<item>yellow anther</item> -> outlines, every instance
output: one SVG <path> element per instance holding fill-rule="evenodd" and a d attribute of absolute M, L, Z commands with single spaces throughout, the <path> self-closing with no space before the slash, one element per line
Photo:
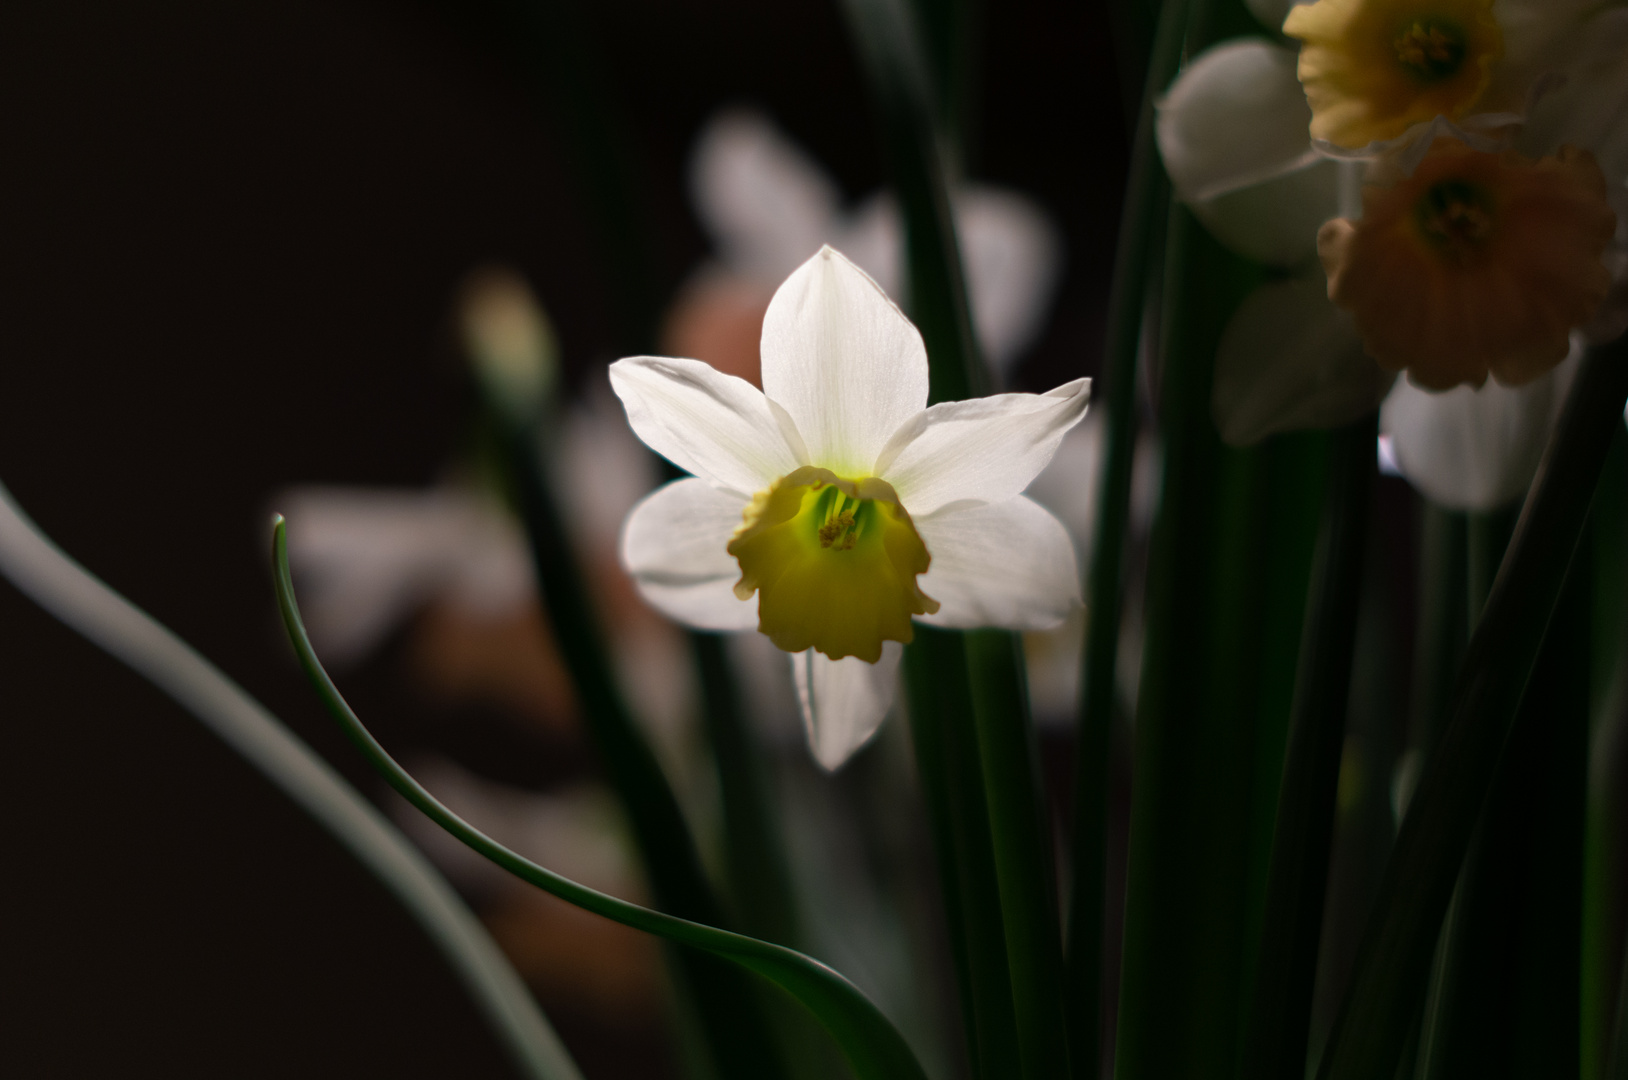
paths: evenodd
<path fill-rule="evenodd" d="M 1423 20 L 1414 22 L 1397 40 L 1395 46 L 1397 57 L 1405 65 L 1430 78 L 1443 78 L 1455 73 L 1463 60 L 1465 49 L 1464 34 L 1459 30 L 1433 20 Z"/>

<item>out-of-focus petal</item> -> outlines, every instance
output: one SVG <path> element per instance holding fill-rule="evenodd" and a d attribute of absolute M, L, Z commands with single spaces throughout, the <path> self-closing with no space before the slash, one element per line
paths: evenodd
<path fill-rule="evenodd" d="M 1105 419 L 1104 405 L 1091 408 L 1084 419 L 1066 434 L 1051 461 L 1025 490 L 1025 494 L 1057 517 L 1073 537 L 1083 560 L 1087 559 L 1097 507 L 1099 483 L 1101 478 Z"/>
<path fill-rule="evenodd" d="M 1599 14 L 1585 24 L 1560 86 L 1537 101 L 1515 144 L 1520 152 L 1534 158 L 1555 154 L 1561 146 L 1570 145 L 1591 149 L 1612 191 L 1620 191 L 1628 174 L 1628 8 L 1616 7 Z"/>
<path fill-rule="evenodd" d="M 1219 343 L 1212 395 L 1212 416 L 1224 441 L 1235 446 L 1250 445 L 1275 433 L 1292 430 L 1334 427 L 1354 420 L 1376 407 L 1395 379 L 1367 356 L 1349 315 L 1330 303 L 1322 280 L 1293 279 L 1264 285 L 1249 296 L 1233 316 Z"/>
<path fill-rule="evenodd" d="M 676 358 L 636 357 L 616 361 L 609 368 L 610 383 L 626 409 L 630 425 L 643 442 L 681 468 L 721 488 L 749 496 L 800 465 L 765 395 L 743 379 L 722 374 L 700 361 Z"/>
<path fill-rule="evenodd" d="M 705 227 L 714 238 L 724 259 L 734 272 L 773 283 L 781 281 L 828 239 L 839 204 L 839 193 L 819 165 L 780 132 L 765 116 L 752 110 L 730 110 L 710 121 L 699 137 L 692 157 L 690 178 L 692 198 Z"/>
<path fill-rule="evenodd" d="M 873 281 L 836 250 L 826 247 L 796 270 L 776 292 L 765 317 L 761 352 L 764 393 L 786 411 L 800 434 L 811 462 L 845 476 L 864 477 L 893 432 L 925 407 L 928 393 L 928 362 L 921 334 Z"/>
<path fill-rule="evenodd" d="M 1439 394 L 1423 390 L 1404 379 L 1399 380 L 1383 404 L 1380 416 L 1382 432 L 1390 436 L 1396 463 L 1410 482 L 1429 499 L 1450 509 L 1482 511 L 1501 507 L 1523 496 L 1531 482 L 1578 363 L 1579 349 L 1551 373 L 1525 386 L 1512 389 L 1490 380 L 1479 389 L 1462 386 Z"/>
<path fill-rule="evenodd" d="M 794 682 L 811 751 L 821 767 L 835 771 L 872 737 L 893 704 L 902 649 L 898 642 L 886 642 L 879 662 L 873 665 L 852 657 L 834 661 L 812 650 L 791 655 Z"/>
<path fill-rule="evenodd" d="M 659 488 L 635 506 L 622 533 L 621 558 L 644 599 L 671 618 L 698 628 L 718 631 L 756 629 L 758 608 L 754 600 L 742 601 L 734 596 L 733 586 L 740 576 L 739 566 L 726 550 L 732 532 L 740 525 L 744 500 L 738 496 L 718 490 L 702 479 L 686 478 Z"/>
<path fill-rule="evenodd" d="M 891 483 L 911 515 L 928 515 L 952 503 L 992 503 L 1009 499 L 1025 489 L 1051 459 L 1064 435 L 1085 415 L 1090 395 L 1090 379 L 1077 379 L 1045 394 L 1010 394 L 942 403 L 920 413 L 894 435 L 876 459 L 874 473 Z"/>
<path fill-rule="evenodd" d="M 984 356 L 1003 372 L 1029 347 L 1044 326 L 1061 268 L 1062 252 L 1056 225 L 1030 200 L 1015 193 L 971 184 L 957 192 L 953 200 L 958 235 L 966 271 L 968 298 L 975 330 Z"/>
<path fill-rule="evenodd" d="M 1337 213 L 1339 204 L 1339 165 L 1317 155 L 1308 138 L 1311 113 L 1296 74 L 1296 53 L 1257 38 L 1218 44 L 1192 61 L 1158 105 L 1156 132 L 1159 149 L 1177 193 L 1223 244 L 1253 259 L 1288 266 L 1308 259 L 1315 253 L 1317 227 Z"/>
<path fill-rule="evenodd" d="M 984 357 L 1003 371 L 1032 343 L 1043 327 L 1061 269 L 1062 253 L 1056 226 L 1036 204 L 1016 192 L 980 185 L 965 185 L 953 197 L 956 228 L 963 260 L 973 325 Z M 891 296 L 903 298 L 907 292 L 902 263 L 903 233 L 894 199 L 886 192 L 865 200 L 836 234 L 832 242 Z"/>
<path fill-rule="evenodd" d="M 633 506 L 660 483 L 658 463 L 633 434 L 604 374 L 595 374 L 565 418 L 562 436 L 550 463 L 554 487 L 568 507 L 575 538 L 583 547 L 611 548 Z"/>
<path fill-rule="evenodd" d="M 1031 499 L 1020 496 L 996 504 L 941 512 L 916 522 L 932 560 L 928 573 L 920 579 L 921 587 L 941 603 L 937 615 L 919 617 L 919 621 L 952 628 L 991 626 L 1020 630 L 1048 629 L 1059 625 L 1080 602 L 1080 574 L 1073 544 L 1061 522 Z"/>
<path fill-rule="evenodd" d="M 830 243 L 867 274 L 888 295 L 902 300 L 907 292 L 904 277 L 903 256 L 904 234 L 896 203 L 889 192 L 882 191 L 864 200 L 837 228 L 830 239 Z"/>
<path fill-rule="evenodd" d="M 530 568 L 513 523 L 479 494 L 449 490 L 421 491 L 316 486 L 290 489 L 277 497 L 275 508 L 288 517 L 290 564 L 300 583 L 306 622 L 317 645 L 332 662 L 341 664 L 358 659 L 376 645 L 418 606 L 446 592 L 448 599 L 477 614 L 505 614 L 528 601 L 532 594 Z"/>

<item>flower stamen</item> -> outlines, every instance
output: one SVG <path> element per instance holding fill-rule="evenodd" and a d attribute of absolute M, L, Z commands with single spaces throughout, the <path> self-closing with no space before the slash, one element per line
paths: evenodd
<path fill-rule="evenodd" d="M 1414 216 L 1421 234 L 1448 261 L 1457 265 L 1466 265 L 1484 253 L 1494 233 L 1494 217 L 1490 193 L 1478 185 L 1457 179 L 1449 179 L 1431 186 L 1415 206 Z"/>
<path fill-rule="evenodd" d="M 1428 18 L 1413 21 L 1396 40 L 1395 49 L 1398 60 L 1417 77 L 1424 81 L 1432 82 L 1450 78 L 1457 73 L 1462 64 L 1467 51 L 1467 37 L 1462 28 L 1455 23 L 1445 20 Z"/>

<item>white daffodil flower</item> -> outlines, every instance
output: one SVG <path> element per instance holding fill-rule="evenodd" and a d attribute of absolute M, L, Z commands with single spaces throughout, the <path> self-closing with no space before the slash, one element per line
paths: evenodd
<path fill-rule="evenodd" d="M 839 248 L 891 295 L 906 294 L 903 229 L 896 204 L 888 193 L 875 194 L 850 211 L 843 208 L 840 192 L 822 167 L 758 112 L 731 109 L 710 120 L 697 139 L 691 166 L 691 195 L 699 217 L 713 238 L 724 272 L 760 284 L 765 296 L 824 242 Z M 1040 208 L 1021 194 L 986 185 L 961 184 L 953 195 L 955 222 L 965 266 L 972 321 L 984 354 L 999 369 L 1008 368 L 1041 333 L 1063 262 L 1057 228 Z"/>
<path fill-rule="evenodd" d="M 912 619 L 944 627 L 1047 628 L 1059 624 L 1080 601 L 1074 545 L 1058 519 L 1021 494 L 1087 410 L 1090 380 L 1076 380 L 1044 395 L 1012 394 L 927 406 L 928 364 L 921 336 L 876 283 L 829 246 L 799 267 L 776 291 L 763 322 L 761 390 L 694 360 L 637 356 L 614 363 L 609 374 L 634 431 L 647 445 L 693 475 L 657 490 L 634 509 L 623 530 L 621 556 L 647 602 L 680 622 L 715 631 L 759 630 L 790 655 L 810 748 L 823 767 L 835 769 L 873 734 L 892 702 L 901 647 L 913 637 Z"/>

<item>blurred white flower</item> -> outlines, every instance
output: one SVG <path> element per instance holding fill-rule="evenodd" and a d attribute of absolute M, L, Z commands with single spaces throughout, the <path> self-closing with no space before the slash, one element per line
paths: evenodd
<path fill-rule="evenodd" d="M 1579 363 L 1581 348 L 1574 348 L 1571 357 L 1546 375 L 1517 389 L 1490 380 L 1479 388 L 1461 386 L 1445 392 L 1426 392 L 1405 379 L 1398 381 L 1381 408 L 1380 425 L 1396 467 L 1422 494 L 1440 505 L 1456 510 L 1483 511 L 1503 507 L 1524 495 L 1533 478 Z"/>
<path fill-rule="evenodd" d="M 636 434 L 692 476 L 659 489 L 636 507 L 623 530 L 622 558 L 648 602 L 678 620 L 710 630 L 759 630 L 790 654 L 809 743 L 820 764 L 835 769 L 873 734 L 893 701 L 900 645 L 912 639 L 911 619 L 948 627 L 1040 628 L 1057 625 L 1079 601 L 1078 568 L 1069 535 L 1057 519 L 1022 494 L 1087 408 L 1089 380 L 1077 380 L 1044 395 L 1010 394 L 926 407 L 928 366 L 920 335 L 877 285 L 840 254 L 824 247 L 779 287 L 764 318 L 761 390 L 694 360 L 641 357 L 613 363 L 610 376 Z"/>
<path fill-rule="evenodd" d="M 890 295 L 906 296 L 909 284 L 904 280 L 902 226 L 896 205 L 888 194 L 873 195 L 848 212 L 835 185 L 821 167 L 759 113 L 733 109 L 712 119 L 698 137 L 691 164 L 691 193 L 697 212 L 714 242 L 723 270 L 732 278 L 757 284 L 765 297 L 825 242 L 843 251 Z M 1061 246 L 1055 226 L 1033 202 L 1016 193 L 985 185 L 963 184 L 954 195 L 955 221 L 965 267 L 973 323 L 986 358 L 1005 369 L 1031 344 L 1044 325 L 1061 266 Z M 704 278 L 699 287 L 718 287 Z"/>
<path fill-rule="evenodd" d="M 1176 192 L 1218 239 L 1238 253 L 1269 265 L 1289 267 L 1315 258 L 1318 226 L 1338 212 L 1342 172 L 1353 168 L 1322 156 L 1312 146 L 1308 132 L 1312 116 L 1296 73 L 1296 52 L 1261 39 L 1240 39 L 1216 45 L 1195 57 L 1157 104 L 1156 135 L 1160 152 Z"/>
<path fill-rule="evenodd" d="M 422 490 L 308 485 L 287 490 L 274 501 L 288 520 L 290 565 L 298 577 L 306 622 L 314 643 L 329 661 L 339 666 L 360 659 L 421 606 L 433 600 L 443 600 L 475 618 L 497 619 L 511 615 L 531 600 L 533 578 L 526 549 L 514 523 L 496 501 L 479 492 L 449 488 Z"/>

